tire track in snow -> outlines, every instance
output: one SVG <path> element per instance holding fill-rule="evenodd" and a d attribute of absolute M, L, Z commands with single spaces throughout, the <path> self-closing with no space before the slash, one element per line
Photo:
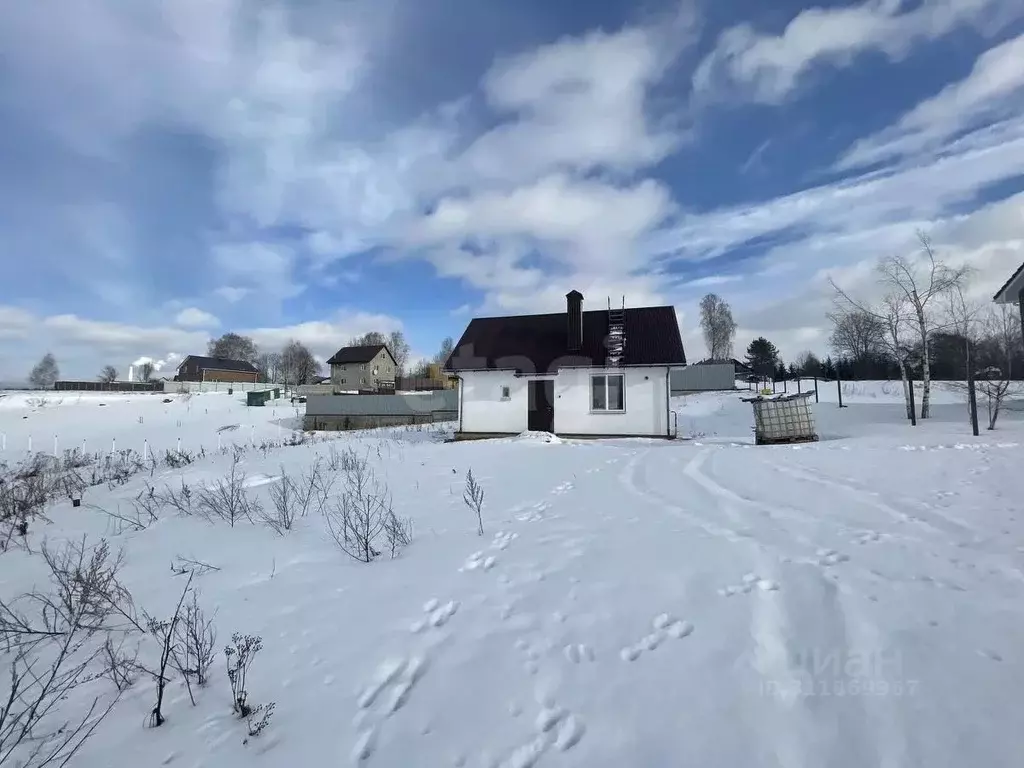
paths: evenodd
<path fill-rule="evenodd" d="M 786 568 L 787 591 L 759 595 L 752 608 L 751 633 L 754 640 L 753 667 L 759 677 L 759 698 L 750 703 L 750 716 L 761 730 L 763 738 L 783 768 L 814 768 L 825 765 L 892 765 L 891 756 L 900 749 L 897 735 L 883 727 L 888 714 L 871 710 L 886 697 L 867 694 L 872 678 L 862 678 L 858 660 L 877 658 L 877 649 L 851 644 L 851 632 L 858 637 L 878 636 L 877 630 L 864 617 L 850 611 L 849 603 L 840 596 L 849 593 L 828 579 L 813 565 L 791 565 Z"/>
<path fill-rule="evenodd" d="M 939 527 L 925 519 L 896 509 L 873 495 L 873 492 L 861 487 L 841 481 L 806 467 L 798 468 L 781 464 L 775 467 L 781 473 L 802 481 L 815 483 L 839 492 L 845 496 L 856 498 L 862 505 L 880 512 L 899 523 L 917 525 L 927 528 L 932 532 L 944 537 L 950 534 L 971 534 L 970 530 L 956 521 L 940 516 L 944 522 L 949 524 L 949 528 Z"/>

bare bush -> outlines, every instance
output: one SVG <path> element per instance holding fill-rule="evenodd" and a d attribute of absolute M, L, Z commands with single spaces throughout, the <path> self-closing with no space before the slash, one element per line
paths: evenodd
<path fill-rule="evenodd" d="M 179 555 L 171 565 L 171 571 L 176 575 L 188 575 L 193 573 L 197 576 L 201 576 L 211 571 L 221 571 L 219 567 L 200 561 L 190 558 L 185 558 Z"/>
<path fill-rule="evenodd" d="M 164 458 L 164 463 L 167 467 L 178 469 L 186 466 L 195 462 L 199 456 L 195 453 L 184 450 L 166 450 Z"/>
<path fill-rule="evenodd" d="M 270 492 L 272 508 L 261 512 L 262 520 L 277 533 L 281 535 L 293 528 L 296 517 L 299 513 L 305 514 L 304 508 L 300 507 L 301 495 L 295 482 L 282 467 L 280 481 L 271 485 Z"/>
<path fill-rule="evenodd" d="M 108 636 L 104 643 L 102 653 L 102 661 L 103 665 L 100 674 L 112 683 L 120 694 L 132 686 L 137 678 L 138 668 L 138 648 L 131 651 L 125 650 L 123 640 L 115 645 L 114 639 Z"/>
<path fill-rule="evenodd" d="M 269 726 L 275 707 L 275 703 L 252 705 L 249 700 L 248 683 L 248 675 L 255 656 L 262 648 L 262 638 L 255 635 L 243 635 L 237 632 L 232 634 L 232 645 L 227 646 L 224 651 L 226 660 L 227 672 L 232 695 L 233 711 L 242 719 L 246 720 L 248 736 L 253 737 L 260 735 L 265 728 Z"/>
<path fill-rule="evenodd" d="M 157 665 L 154 669 L 140 667 L 153 677 L 157 687 L 155 707 L 150 711 L 150 727 L 160 727 L 165 721 L 163 714 L 163 703 L 166 687 L 169 681 L 169 668 L 173 668 L 172 661 L 178 653 L 178 627 L 181 617 L 182 606 L 193 578 L 191 574 L 170 619 L 161 620 L 147 614 L 145 617 L 148 631 L 160 644 L 160 653 Z M 191 697 L 191 686 L 189 692 Z"/>
<path fill-rule="evenodd" d="M 477 481 L 470 469 L 467 473 L 463 499 L 468 508 L 475 514 L 478 524 L 478 535 L 483 535 L 484 531 L 482 520 L 482 510 L 485 493 L 483 488 Z"/>
<path fill-rule="evenodd" d="M 390 508 L 384 522 L 384 532 L 392 558 L 396 558 L 400 551 L 410 544 L 412 539 L 412 521 L 408 518 L 401 518 Z"/>
<path fill-rule="evenodd" d="M 165 486 L 165 490 L 160 494 L 162 504 L 172 508 L 182 515 L 187 516 L 191 516 L 195 511 L 195 495 L 189 486 L 182 479 L 178 488 L 172 488 L 169 486 Z"/>
<path fill-rule="evenodd" d="M 49 569 L 50 590 L 26 593 L 13 601 L 0 600 L 0 639 L 10 656 L 9 690 L 0 694 L 0 764 L 36 768 L 68 764 L 121 697 L 122 685 L 104 705 L 96 695 L 74 720 L 61 716 L 62 705 L 81 688 L 103 674 L 103 654 L 109 640 L 138 628 L 130 595 L 117 579 L 123 557 L 113 554 L 105 541 L 90 549 L 84 539 L 53 550 L 44 542 L 40 552 Z"/>
<path fill-rule="evenodd" d="M 340 498 L 327 507 L 325 514 L 328 532 L 339 547 L 352 558 L 361 562 L 370 562 L 380 555 L 379 537 L 385 536 L 394 553 L 411 538 L 411 528 L 407 522 L 395 517 L 388 487 L 376 477 L 365 458 L 361 458 L 349 448 L 342 463 L 344 489 Z"/>
<path fill-rule="evenodd" d="M 254 516 L 259 514 L 261 508 L 258 501 L 249 497 L 246 485 L 246 475 L 240 466 L 242 453 L 236 450 L 234 454 L 228 476 L 216 482 L 213 486 L 200 490 L 197 495 L 197 512 L 208 520 L 222 520 L 228 522 L 232 527 L 242 519 L 253 522 Z"/>
<path fill-rule="evenodd" d="M 143 518 L 147 519 L 149 524 L 156 522 L 159 516 L 158 514 L 163 505 L 162 499 L 155 491 L 154 487 L 146 483 L 144 489 L 136 497 L 133 501 L 133 505 L 139 518 Z"/>
<path fill-rule="evenodd" d="M 200 687 L 204 687 L 209 679 L 209 671 L 213 661 L 216 635 L 212 617 L 207 617 L 199 605 L 197 593 L 192 589 L 191 601 L 185 604 L 184 609 L 176 626 L 173 659 L 174 666 L 189 684 L 192 680 Z M 191 697 L 191 686 L 189 690 Z"/>

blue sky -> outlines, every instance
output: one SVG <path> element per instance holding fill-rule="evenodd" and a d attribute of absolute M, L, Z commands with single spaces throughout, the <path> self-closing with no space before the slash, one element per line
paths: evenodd
<path fill-rule="evenodd" d="M 591 309 L 624 294 L 628 305 L 675 304 L 691 360 L 704 356 L 695 305 L 710 290 L 730 301 L 739 324 L 738 351 L 755 335 L 768 335 L 790 359 L 805 350 L 827 351 L 828 276 L 867 296 L 877 290 L 870 266 L 879 256 L 914 253 L 916 230 L 928 230 L 945 259 L 974 266 L 973 295 L 989 295 L 1024 258 L 1024 10 L 1017 0 L 879 0 L 804 7 L 795 2 L 472 0 L 176 0 L 173 4 L 120 0 L 42 0 L 0 6 L 0 379 L 19 379 L 47 349 L 55 352 L 67 376 L 92 376 L 107 362 L 122 368 L 143 355 L 161 361 L 201 350 L 210 334 L 245 331 L 268 349 L 298 337 L 325 358 L 357 332 L 403 329 L 417 354 L 431 355 L 445 335 L 458 336 L 471 315 L 560 310 L 568 289 L 582 290 Z"/>

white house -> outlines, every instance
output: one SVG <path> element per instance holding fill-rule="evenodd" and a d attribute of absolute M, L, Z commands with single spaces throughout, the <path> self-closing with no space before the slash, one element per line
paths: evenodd
<path fill-rule="evenodd" d="M 567 309 L 565 313 L 479 318 L 472 319 L 444 366 L 459 379 L 459 422 L 457 439 L 514 435 L 528 430 L 551 432 L 564 437 L 674 437 L 670 400 L 670 372 L 687 364 L 675 311 L 669 306 L 582 311 L 583 295 L 575 290 L 566 295 Z"/>

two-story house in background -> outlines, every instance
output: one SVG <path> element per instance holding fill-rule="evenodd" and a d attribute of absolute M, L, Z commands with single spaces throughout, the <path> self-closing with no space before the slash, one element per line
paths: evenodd
<path fill-rule="evenodd" d="M 398 366 L 390 350 L 383 344 L 352 346 L 341 349 L 327 361 L 330 368 L 330 381 L 335 390 L 369 390 L 394 389 Z"/>

